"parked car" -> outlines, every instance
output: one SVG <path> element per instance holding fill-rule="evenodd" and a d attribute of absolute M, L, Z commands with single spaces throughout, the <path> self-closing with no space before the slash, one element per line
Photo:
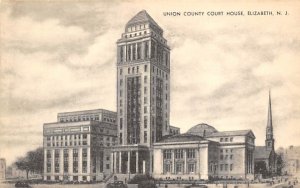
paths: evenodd
<path fill-rule="evenodd" d="M 105 187 L 108 188 L 127 188 L 127 185 L 122 182 L 124 181 L 116 181 L 112 183 L 110 183 Z"/>
<path fill-rule="evenodd" d="M 17 182 L 15 185 L 15 187 L 28 188 L 32 187 L 27 183 L 25 182 Z"/>
<path fill-rule="evenodd" d="M 188 185 L 184 187 L 186 188 L 208 188 L 208 186 L 201 184 L 191 184 L 193 185 Z"/>

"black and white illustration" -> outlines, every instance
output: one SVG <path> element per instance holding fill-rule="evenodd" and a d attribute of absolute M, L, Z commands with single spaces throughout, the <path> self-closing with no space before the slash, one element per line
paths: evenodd
<path fill-rule="evenodd" d="M 300 78 L 299 53 L 300 47 L 299 2 L 268 1 L 251 3 L 194 1 L 90 1 L 6 1 L 0 1 L 0 37 L 1 41 L 0 72 L 0 187 L 8 188 L 13 187 L 61 188 L 68 187 L 106 188 L 205 187 L 213 188 L 262 187 L 299 187 L 300 169 L 300 108 Z"/>

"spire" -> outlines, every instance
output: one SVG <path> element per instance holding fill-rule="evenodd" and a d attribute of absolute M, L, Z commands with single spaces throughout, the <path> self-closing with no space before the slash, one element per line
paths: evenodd
<path fill-rule="evenodd" d="M 271 128 L 272 129 L 273 128 L 272 123 L 272 113 L 271 98 L 271 92 L 269 89 L 269 101 L 268 112 L 268 116 L 267 127 Z"/>

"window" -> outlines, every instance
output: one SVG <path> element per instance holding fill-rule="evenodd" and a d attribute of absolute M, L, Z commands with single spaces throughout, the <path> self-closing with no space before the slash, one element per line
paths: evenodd
<path fill-rule="evenodd" d="M 230 164 L 230 171 L 234 170 L 233 169 L 233 164 Z"/>
<path fill-rule="evenodd" d="M 183 158 L 183 149 L 176 149 L 175 152 L 175 158 L 178 159 Z"/>
<path fill-rule="evenodd" d="M 169 164 L 165 164 L 164 167 L 164 172 L 167 173 L 171 172 L 171 165 Z"/>
<path fill-rule="evenodd" d="M 192 173 L 195 172 L 195 163 L 192 163 L 188 164 L 188 173 Z"/>
<path fill-rule="evenodd" d="M 230 155 L 230 159 L 233 159 L 233 155 Z"/>
<path fill-rule="evenodd" d="M 144 72 L 147 72 L 147 67 L 148 69 L 147 65 L 144 65 Z"/>
<path fill-rule="evenodd" d="M 195 158 L 195 149 L 187 149 L 187 158 Z"/>
<path fill-rule="evenodd" d="M 225 171 L 229 170 L 228 169 L 228 164 L 225 164 Z"/>
<path fill-rule="evenodd" d="M 144 49 L 145 51 L 144 50 L 145 58 L 149 58 L 149 45 L 148 40 L 146 43 L 145 41 L 145 47 Z M 146 73 L 146 68 L 145 71 Z"/>
<path fill-rule="evenodd" d="M 120 144 L 122 144 L 122 138 L 123 140 L 122 135 L 122 133 L 120 133 L 120 138 L 119 136 L 120 141 L 119 139 Z"/>
<path fill-rule="evenodd" d="M 228 138 L 225 138 L 225 142 L 228 142 Z"/>
<path fill-rule="evenodd" d="M 147 131 L 144 131 L 144 143 L 147 143 Z"/>
<path fill-rule="evenodd" d="M 225 165 L 221 164 L 220 165 L 220 171 L 223 171 L 223 166 Z"/>
<path fill-rule="evenodd" d="M 123 71 L 122 67 L 121 69 L 120 67 L 120 75 L 122 75 Z"/>
<path fill-rule="evenodd" d="M 182 168 L 183 164 L 181 163 L 176 163 L 176 173 L 182 173 Z"/>
<path fill-rule="evenodd" d="M 171 159 L 172 155 L 172 154 L 171 150 L 164 150 L 163 153 L 163 158 L 166 159 Z"/>
<path fill-rule="evenodd" d="M 120 90 L 120 97 L 122 97 L 122 90 Z"/>
<path fill-rule="evenodd" d="M 148 120 L 147 116 L 144 116 L 144 128 L 147 128 Z"/>
<path fill-rule="evenodd" d="M 144 104 L 147 104 L 147 97 L 144 97 Z"/>
<path fill-rule="evenodd" d="M 220 142 L 223 142 L 223 138 L 220 138 Z"/>
<path fill-rule="evenodd" d="M 147 106 L 145 106 L 144 109 L 144 113 L 145 113 L 149 112 L 147 110 Z"/>
<path fill-rule="evenodd" d="M 231 137 L 230 140 L 231 143 L 233 141 L 233 137 Z"/>
<path fill-rule="evenodd" d="M 220 160 L 223 160 L 223 155 L 220 155 Z"/>
<path fill-rule="evenodd" d="M 120 86 L 123 86 L 123 79 L 120 79 Z"/>
<path fill-rule="evenodd" d="M 123 118 L 120 118 L 120 122 L 119 120 L 120 126 L 120 131 L 122 129 L 123 125 Z"/>
<path fill-rule="evenodd" d="M 147 76 L 144 76 L 144 83 L 147 83 Z"/>

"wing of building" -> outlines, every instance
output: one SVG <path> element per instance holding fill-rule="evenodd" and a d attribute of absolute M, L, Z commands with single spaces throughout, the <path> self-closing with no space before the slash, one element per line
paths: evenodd
<path fill-rule="evenodd" d="M 254 160 L 253 156 L 255 136 L 251 130 L 229 131 L 219 132 L 212 126 L 205 124 L 199 124 L 188 130 L 187 133 L 168 137 L 153 145 L 155 164 L 153 174 L 154 178 L 173 179 L 188 179 L 190 180 L 216 178 L 225 179 L 253 179 L 254 175 Z"/>

